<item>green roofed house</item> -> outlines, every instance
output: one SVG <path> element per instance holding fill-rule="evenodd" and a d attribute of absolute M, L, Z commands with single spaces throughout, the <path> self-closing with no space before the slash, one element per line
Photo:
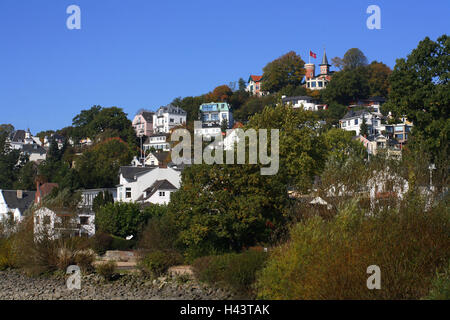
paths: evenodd
<path fill-rule="evenodd" d="M 225 102 L 213 102 L 200 105 L 199 110 L 199 119 L 202 123 L 201 128 L 195 128 L 195 134 L 200 135 L 213 136 L 221 134 L 221 129 L 224 127 L 231 129 L 234 123 L 231 105 Z"/>

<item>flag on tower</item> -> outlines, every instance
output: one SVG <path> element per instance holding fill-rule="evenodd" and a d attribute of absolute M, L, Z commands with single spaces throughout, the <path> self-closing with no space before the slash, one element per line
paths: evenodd
<path fill-rule="evenodd" d="M 313 53 L 315 52 L 310 51 L 310 56 L 314 58 L 315 60 L 317 57 L 316 53 Z"/>

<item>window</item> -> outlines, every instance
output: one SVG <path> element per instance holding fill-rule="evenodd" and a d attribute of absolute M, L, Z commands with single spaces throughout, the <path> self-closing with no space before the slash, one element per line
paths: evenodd
<path fill-rule="evenodd" d="M 310 82 L 308 82 L 307 85 L 308 88 L 310 88 Z"/>
<path fill-rule="evenodd" d="M 315 88 L 316 86 L 316 82 L 311 82 L 311 87 Z"/>
<path fill-rule="evenodd" d="M 319 87 L 323 87 L 323 82 L 321 81 L 319 81 L 318 84 Z"/>
<path fill-rule="evenodd" d="M 50 216 L 44 216 L 43 223 L 45 225 L 49 225 L 50 223 Z"/>
<path fill-rule="evenodd" d="M 174 121 L 174 119 L 172 118 L 170 118 L 170 123 L 173 123 Z"/>
<path fill-rule="evenodd" d="M 165 192 L 164 191 L 160 191 L 159 194 L 160 197 L 165 197 Z"/>
<path fill-rule="evenodd" d="M 354 121 L 355 123 L 353 124 L 358 125 L 358 119 L 355 119 Z"/>
<path fill-rule="evenodd" d="M 131 198 L 131 188 L 126 188 L 126 198 Z"/>
<path fill-rule="evenodd" d="M 84 217 L 80 217 L 80 224 L 83 225 L 88 225 L 89 223 L 89 217 L 88 217 L 82 216 Z"/>
<path fill-rule="evenodd" d="M 65 227 L 70 227 L 71 217 L 67 216 L 64 216 L 61 218 L 62 224 Z"/>

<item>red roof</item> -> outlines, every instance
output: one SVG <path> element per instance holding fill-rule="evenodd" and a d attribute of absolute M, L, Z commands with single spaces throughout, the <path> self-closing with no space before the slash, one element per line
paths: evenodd
<path fill-rule="evenodd" d="M 240 122 L 239 121 L 235 123 L 233 127 L 233 129 L 239 128 L 243 128 L 245 126 Z"/>
<path fill-rule="evenodd" d="M 250 75 L 250 78 L 255 82 L 260 82 L 262 78 L 262 76 L 254 75 Z"/>
<path fill-rule="evenodd" d="M 41 185 L 38 182 L 37 185 L 37 191 L 35 195 L 35 203 L 39 203 L 44 197 L 51 193 L 51 192 L 54 188 L 58 187 L 58 184 L 56 183 L 45 183 Z"/>

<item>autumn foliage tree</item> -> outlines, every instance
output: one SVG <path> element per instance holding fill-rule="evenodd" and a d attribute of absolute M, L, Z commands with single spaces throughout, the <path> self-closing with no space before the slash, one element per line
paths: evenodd
<path fill-rule="evenodd" d="M 217 87 L 211 92 L 212 93 L 207 94 L 206 99 L 210 102 L 227 102 L 233 94 L 233 92 L 228 85 L 222 85 Z"/>
<path fill-rule="evenodd" d="M 376 96 L 387 97 L 389 92 L 389 76 L 391 75 L 392 71 L 388 66 L 380 62 L 374 61 L 367 66 L 368 78 L 370 93 L 371 96 Z"/>

